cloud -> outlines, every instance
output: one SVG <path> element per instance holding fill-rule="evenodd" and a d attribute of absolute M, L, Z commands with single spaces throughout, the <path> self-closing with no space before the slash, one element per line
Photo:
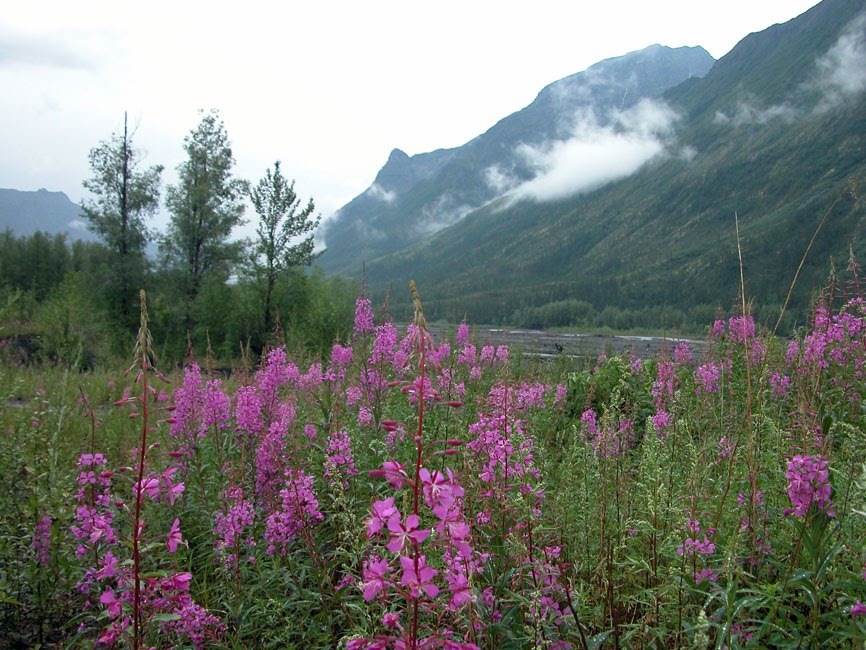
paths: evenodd
<path fill-rule="evenodd" d="M 740 100 L 737 105 L 736 111 L 730 116 L 721 111 L 717 111 L 714 117 L 715 122 L 721 124 L 729 124 L 736 126 L 755 124 L 763 125 L 775 120 L 780 120 L 786 123 L 792 123 L 798 118 L 801 112 L 798 108 L 786 102 L 779 104 L 772 105 L 766 108 L 759 108 L 752 101 Z"/>
<path fill-rule="evenodd" d="M 536 173 L 532 179 L 521 184 L 511 192 L 512 200 L 529 199 L 541 202 L 562 199 L 577 194 L 592 191 L 608 183 L 631 175 L 645 163 L 665 150 L 665 139 L 671 135 L 677 116 L 666 104 L 650 100 L 644 100 L 627 111 L 613 113 L 609 124 L 602 126 L 591 113 L 577 116 L 570 138 L 540 146 L 523 144 L 516 152 Z"/>
<path fill-rule="evenodd" d="M 518 182 L 513 176 L 501 169 L 497 164 L 484 170 L 483 174 L 485 182 L 488 187 L 499 195 L 507 192 L 516 186 Z"/>
<path fill-rule="evenodd" d="M 83 53 L 84 48 L 65 42 L 63 38 L 28 34 L 10 31 L 0 26 L 0 66 L 13 66 L 20 65 L 50 67 L 72 69 L 90 69 L 94 67 L 92 59 Z"/>
<path fill-rule="evenodd" d="M 396 197 L 396 192 L 385 190 L 382 186 L 377 183 L 374 183 L 367 189 L 366 194 L 372 198 L 380 200 L 389 203 L 393 202 Z"/>
<path fill-rule="evenodd" d="M 816 63 L 818 76 L 815 86 L 822 94 L 822 100 L 819 105 L 818 110 L 827 110 L 840 104 L 849 98 L 859 94 L 866 90 L 866 14 L 862 14 L 850 23 L 836 42 Z"/>
<path fill-rule="evenodd" d="M 473 206 L 459 202 L 447 192 L 422 209 L 422 218 L 415 227 L 416 232 L 423 236 L 430 235 L 455 223 L 472 211 Z"/>
<path fill-rule="evenodd" d="M 792 100 L 762 108 L 758 107 L 753 98 L 741 99 L 732 115 L 717 110 L 714 119 L 715 123 L 736 126 L 755 124 L 763 125 L 778 120 L 788 123 L 794 122 L 805 113 L 812 111 L 818 113 L 833 109 L 866 90 L 866 14 L 861 14 L 848 25 L 834 44 L 816 60 L 814 76 L 798 86 Z M 803 98 L 804 94 L 818 93 L 821 98 L 809 108 Z"/>

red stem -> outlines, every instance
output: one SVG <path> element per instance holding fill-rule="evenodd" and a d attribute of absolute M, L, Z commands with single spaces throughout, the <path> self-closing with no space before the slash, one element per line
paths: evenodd
<path fill-rule="evenodd" d="M 142 425 L 141 434 L 141 444 L 139 456 L 138 475 L 135 492 L 135 514 L 133 524 L 133 568 L 134 590 L 133 615 L 133 649 L 138 650 L 142 647 L 141 630 L 142 626 L 141 613 L 140 558 L 140 541 L 141 515 L 143 491 L 143 480 L 147 447 L 148 408 L 148 363 L 146 350 L 142 350 L 141 374 L 142 385 L 141 410 Z"/>

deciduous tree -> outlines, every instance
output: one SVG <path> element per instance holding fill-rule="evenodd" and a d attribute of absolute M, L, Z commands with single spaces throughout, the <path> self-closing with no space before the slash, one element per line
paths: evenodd
<path fill-rule="evenodd" d="M 264 325 L 267 330 L 271 327 L 273 294 L 278 279 L 290 269 L 310 265 L 313 259 L 314 239 L 313 232 L 320 222 L 320 216 L 313 216 L 315 208 L 312 198 L 301 208 L 301 200 L 294 191 L 294 181 L 288 182 L 280 170 L 280 162 L 276 161 L 272 170 L 268 169 L 265 175 L 250 192 L 251 201 L 260 219 L 252 253 L 252 265 L 255 276 L 262 283 L 264 292 Z"/>
<path fill-rule="evenodd" d="M 145 249 L 150 236 L 144 220 L 156 212 L 159 206 L 162 165 L 142 168 L 142 152 L 133 146 L 126 114 L 124 114 L 123 133 L 114 133 L 90 151 L 89 158 L 92 176 L 82 184 L 94 197 L 82 201 L 82 209 L 92 231 L 97 234 L 107 248 L 111 257 L 105 263 L 112 272 L 104 274 L 109 308 L 127 325 L 134 324 L 138 293 L 143 278 L 146 260 Z"/>
<path fill-rule="evenodd" d="M 244 241 L 229 241 L 233 229 L 243 223 L 244 204 L 242 200 L 248 190 L 248 182 L 234 177 L 235 160 L 224 124 L 215 110 L 202 113 L 201 123 L 183 140 L 187 159 L 177 167 L 178 183 L 168 187 L 166 205 L 171 214 L 167 233 L 161 242 L 160 247 L 169 268 L 179 272 L 186 301 L 186 318 L 190 320 L 190 309 L 198 294 L 206 277 L 212 273 L 222 273 L 227 276 L 243 253 Z"/>

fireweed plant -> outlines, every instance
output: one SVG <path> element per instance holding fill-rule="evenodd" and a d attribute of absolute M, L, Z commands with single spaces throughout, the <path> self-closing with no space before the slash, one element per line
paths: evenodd
<path fill-rule="evenodd" d="M 0 493 L 0 648 L 31 646 L 64 638 L 70 647 L 189 648 L 285 647 L 375 649 L 858 647 L 866 641 L 866 419 L 866 306 L 853 268 L 853 282 L 825 293 L 805 330 L 788 342 L 763 333 L 746 310 L 714 322 L 701 346 L 684 341 L 651 358 L 623 355 L 537 364 L 475 337 L 465 322 L 443 341 L 430 336 L 417 292 L 414 322 L 404 328 L 376 315 L 369 298 L 357 298 L 354 332 L 322 358 L 301 360 L 278 346 L 265 351 L 257 370 L 216 378 L 193 359 L 165 385 L 153 364 L 145 310 L 129 377 L 80 376 L 80 390 L 68 374 L 13 369 L 0 375 L 0 395 L 4 395 L 0 460 L 8 488 Z"/>

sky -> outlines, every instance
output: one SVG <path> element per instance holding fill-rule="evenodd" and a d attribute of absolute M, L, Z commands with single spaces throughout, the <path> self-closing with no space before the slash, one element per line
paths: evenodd
<path fill-rule="evenodd" d="M 135 145 L 144 152 L 144 165 L 164 164 L 163 187 L 176 182 L 175 168 L 184 161 L 183 138 L 200 123 L 199 109 L 218 109 L 232 144 L 238 176 L 256 182 L 277 159 L 303 201 L 311 197 L 324 218 L 368 188 L 394 147 L 411 155 L 464 144 L 506 116 L 528 105 L 545 85 L 604 60 L 657 43 L 674 47 L 701 45 L 718 60 L 748 34 L 794 18 L 816 4 L 816 0 L 626 0 L 584 1 L 440 0 L 432 4 L 403 0 L 275 2 L 260 0 L 226 3 L 185 0 L 44 2 L 10 2 L 0 16 L 0 187 L 24 190 L 46 189 L 65 192 L 76 203 L 87 197 L 81 182 L 90 177 L 88 151 L 123 128 L 123 114 L 127 111 Z"/>

